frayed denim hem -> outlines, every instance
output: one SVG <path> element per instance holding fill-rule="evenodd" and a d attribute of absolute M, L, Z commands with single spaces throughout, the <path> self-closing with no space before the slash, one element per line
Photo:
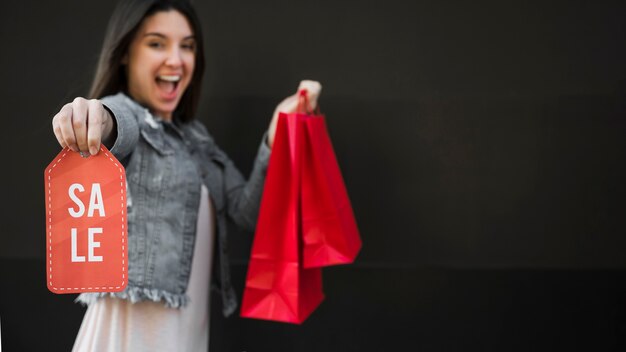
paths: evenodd
<path fill-rule="evenodd" d="M 80 294 L 74 301 L 85 306 L 90 305 L 95 302 L 100 298 L 108 296 L 128 300 L 133 303 L 149 300 L 156 302 L 163 302 L 167 307 L 176 308 L 180 308 L 186 306 L 189 301 L 189 297 L 184 294 L 174 294 L 163 290 L 132 287 L 130 287 L 121 292 L 109 292 L 87 293 Z"/>

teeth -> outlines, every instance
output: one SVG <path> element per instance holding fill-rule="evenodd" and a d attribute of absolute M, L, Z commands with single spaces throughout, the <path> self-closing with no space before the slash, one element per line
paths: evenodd
<path fill-rule="evenodd" d="M 180 80 L 181 76 L 179 75 L 159 75 L 158 78 L 159 79 L 166 81 L 173 82 L 177 82 Z"/>

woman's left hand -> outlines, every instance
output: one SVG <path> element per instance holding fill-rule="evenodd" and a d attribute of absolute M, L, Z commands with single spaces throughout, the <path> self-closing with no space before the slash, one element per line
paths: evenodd
<path fill-rule="evenodd" d="M 317 105 L 317 101 L 321 92 L 321 85 L 319 82 L 310 80 L 301 81 L 296 94 L 290 96 L 286 98 L 280 103 L 277 106 L 274 112 L 268 131 L 268 144 L 270 148 L 272 148 L 274 140 L 279 112 L 288 113 L 292 113 L 296 111 L 298 104 L 298 93 L 303 89 L 307 90 L 307 95 L 309 104 L 308 111 L 312 111 L 316 109 Z"/>

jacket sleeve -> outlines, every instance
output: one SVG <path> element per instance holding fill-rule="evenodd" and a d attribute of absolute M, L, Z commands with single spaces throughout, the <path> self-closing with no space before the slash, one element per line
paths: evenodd
<path fill-rule="evenodd" d="M 225 201 L 225 206 L 227 214 L 234 223 L 246 230 L 253 231 L 255 227 L 260 207 L 266 173 L 269 162 L 271 151 L 267 144 L 267 132 L 263 137 L 257 153 L 251 173 L 247 181 L 243 176 L 226 153 L 217 146 L 203 124 L 197 122 L 199 129 L 210 139 L 213 146 L 210 157 L 217 161 L 222 165 L 223 173 L 223 189 Z"/>
<path fill-rule="evenodd" d="M 236 224 L 249 231 L 253 231 L 256 225 L 264 186 L 265 178 L 271 152 L 266 142 L 266 134 L 259 147 L 250 176 L 246 183 L 230 159 L 229 158 L 224 170 L 225 193 L 227 204 L 227 210 L 230 217 Z"/>
<path fill-rule="evenodd" d="M 102 98 L 101 102 L 115 120 L 117 133 L 116 138 L 110 150 L 113 155 L 120 161 L 127 157 L 135 148 L 138 141 L 139 135 L 138 114 L 141 113 L 125 100 L 129 99 L 119 92 L 119 94 Z"/>

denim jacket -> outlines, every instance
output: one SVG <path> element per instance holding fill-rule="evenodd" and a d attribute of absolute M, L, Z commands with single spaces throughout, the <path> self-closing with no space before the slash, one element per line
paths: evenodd
<path fill-rule="evenodd" d="M 196 229 L 202 182 L 208 189 L 215 208 L 217 242 L 213 274 L 214 288 L 220 290 L 223 304 L 223 313 L 227 316 L 233 313 L 237 306 L 237 300 L 231 283 L 228 253 L 227 216 L 238 225 L 249 230 L 254 230 L 258 213 L 270 151 L 265 142 L 261 143 L 249 180 L 245 180 L 225 153 L 218 147 L 201 122 L 195 120 L 185 123 L 179 121 L 167 122 L 154 117 L 147 109 L 122 93 L 100 99 L 102 103 L 113 115 L 117 123 L 117 136 L 111 151 L 126 168 L 128 209 L 128 270 L 129 280 L 127 289 L 118 293 L 83 293 L 76 300 L 88 305 L 98 298 L 108 295 L 129 300 L 133 302 L 145 300 L 160 301 L 171 307 L 181 307 L 187 304 L 188 298 L 185 293 L 188 285 L 195 242 Z"/>

